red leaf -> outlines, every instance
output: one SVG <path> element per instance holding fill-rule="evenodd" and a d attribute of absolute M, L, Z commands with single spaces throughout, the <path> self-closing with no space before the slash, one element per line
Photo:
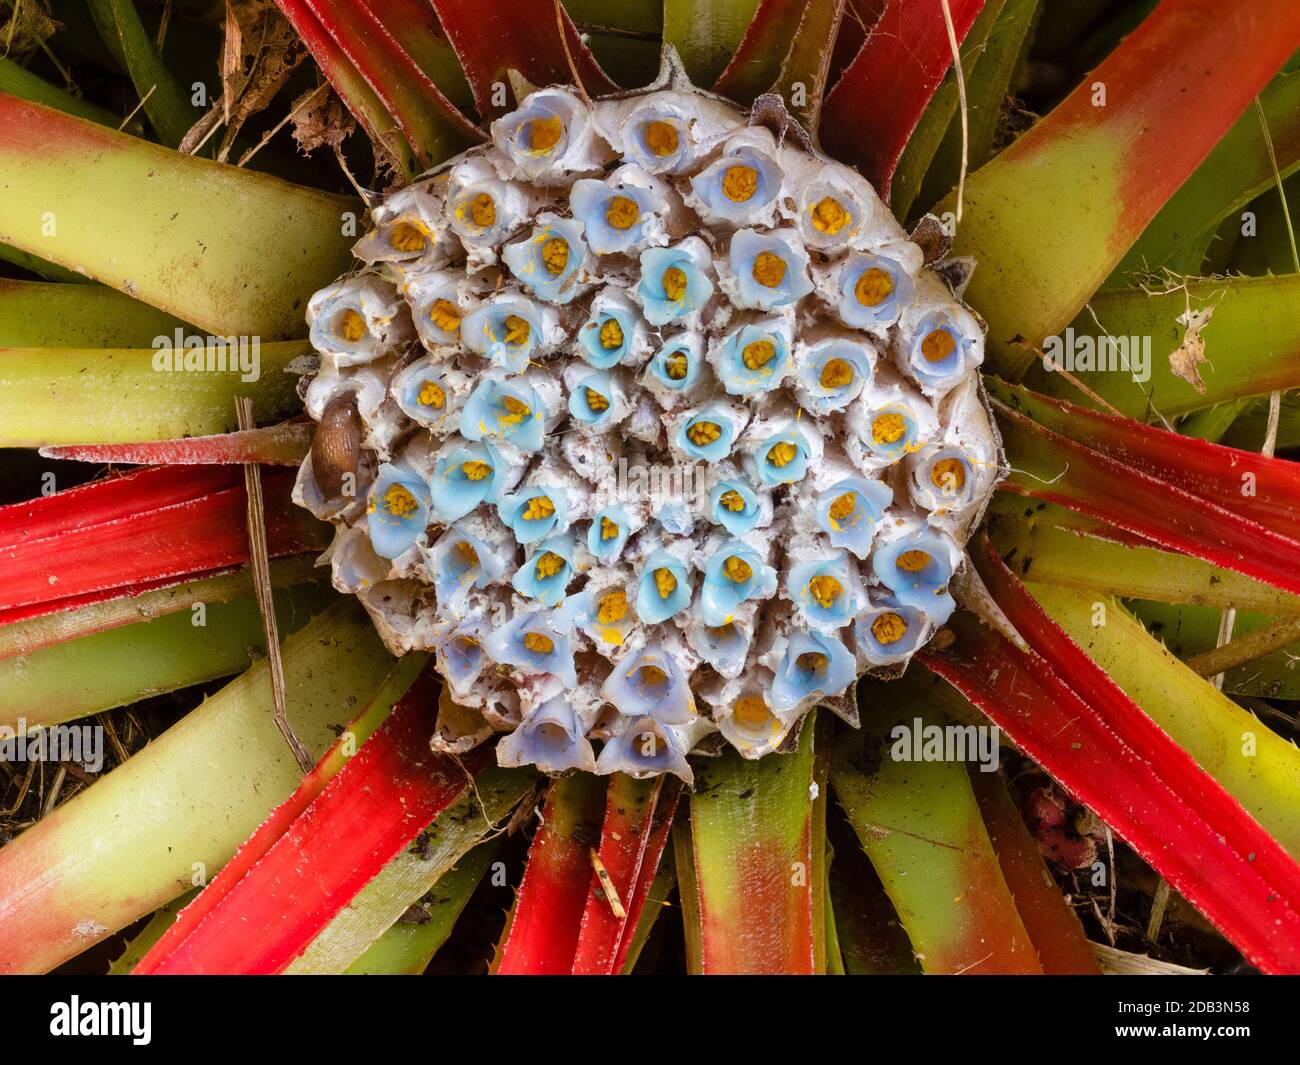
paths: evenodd
<path fill-rule="evenodd" d="M 885 198 L 896 166 L 912 133 L 952 63 L 952 53 L 940 0 L 891 0 L 877 24 L 824 102 L 819 133 L 821 144 L 832 155 L 859 168 Z M 950 9 L 958 43 L 964 40 L 985 0 L 950 0 Z"/>
<path fill-rule="evenodd" d="M 46 610 L 9 615 L 10 609 L 44 604 L 49 611 L 110 597 L 96 593 L 134 591 L 235 566 L 248 561 L 245 492 L 240 468 L 198 468 L 152 470 L 22 504 L 0 509 L 0 615 L 12 620 Z M 294 474 L 278 470 L 264 480 L 268 550 L 273 557 L 312 549 L 321 543 L 311 522 L 290 498 Z"/>
<path fill-rule="evenodd" d="M 272 465 L 299 466 L 309 451 L 314 427 L 310 421 L 300 418 L 270 426 L 217 435 L 138 443 L 49 446 L 39 449 L 42 457 L 106 464 L 142 464 L 169 465 L 258 463 Z"/>
<path fill-rule="evenodd" d="M 1300 593 L 1300 543 L 1272 530 L 1235 510 L 1229 510 L 1057 434 L 994 399 L 1008 452 L 1017 463 L 1035 466 L 1034 473 L 1017 469 L 1000 485 L 1002 489 L 1061 504 L 1149 540 L 1155 544 L 1225 567 L 1291 592 Z"/>
<path fill-rule="evenodd" d="M 616 92 L 619 87 L 605 75 L 557 0 L 429 0 L 466 72 L 480 116 L 497 116 L 511 107 L 493 102 L 495 84 L 509 85 L 508 71 L 513 68 L 536 86 L 574 83 L 575 71 L 587 93 L 594 95 Z"/>
<path fill-rule="evenodd" d="M 956 615 L 950 623 L 958 639 L 946 652 L 923 652 L 922 661 L 974 702 L 1030 756 L 1105 821 L 1226 935 L 1256 967 L 1272 972 L 1300 973 L 1300 865 L 1129 698 L 1043 612 L 1000 560 L 993 555 L 984 576 L 996 601 L 1033 650 L 1025 653 L 966 613 Z"/>
<path fill-rule="evenodd" d="M 757 96 L 769 90 L 776 82 L 782 59 L 796 35 L 805 9 L 825 0 L 761 0 L 732 58 L 713 86 L 713 91 L 745 105 L 750 105 Z"/>
<path fill-rule="evenodd" d="M 1300 539 L 1300 464 L 1192 438 L 1127 418 L 1088 409 L 1023 388 L 994 381 L 991 387 L 993 395 L 1037 424 L 1144 473 L 1293 538 Z"/>
<path fill-rule="evenodd" d="M 500 975 L 558 975 L 571 973 L 592 877 L 589 849 L 598 838 L 602 816 L 601 808 L 606 789 L 604 778 L 585 773 L 556 779 L 549 788 L 542 812 L 542 822 L 531 845 L 525 870 L 495 972 Z"/>
<path fill-rule="evenodd" d="M 163 937 L 137 968 L 138 973 L 160 975 L 209 974 L 273 974 L 283 971 L 378 872 L 466 790 L 468 775 L 484 764 L 492 749 L 482 747 L 465 758 L 465 765 L 428 750 L 436 718 L 436 682 L 428 680 L 413 687 L 379 729 L 314 798 L 309 793 L 317 782 L 310 779 L 252 839 L 193 905 L 202 907 L 191 920 L 184 911 L 176 924 L 181 930 Z M 200 905 L 216 885 L 223 884 L 212 904 Z"/>
<path fill-rule="evenodd" d="M 656 875 L 680 789 L 674 779 L 665 785 L 663 776 L 651 781 L 638 781 L 619 773 L 611 778 L 598 856 L 610 877 L 625 913 L 620 918 L 606 897 L 598 876 L 593 870 L 572 967 L 575 975 L 610 975 L 618 971 L 626 952 L 651 883 Z"/>

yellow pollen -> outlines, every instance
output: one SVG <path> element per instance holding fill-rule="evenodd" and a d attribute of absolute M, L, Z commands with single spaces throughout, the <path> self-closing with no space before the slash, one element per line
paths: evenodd
<path fill-rule="evenodd" d="M 531 408 L 511 395 L 502 398 L 502 405 L 507 412 L 497 416 L 498 422 L 503 426 L 517 426 L 532 414 Z"/>
<path fill-rule="evenodd" d="M 698 447 L 704 447 L 720 438 L 721 432 L 720 426 L 710 421 L 702 421 L 690 425 L 686 432 L 688 439 Z"/>
<path fill-rule="evenodd" d="M 659 157 L 664 157 L 675 153 L 678 149 L 680 142 L 678 131 L 672 124 L 661 120 L 655 120 L 646 124 L 643 134 L 645 143 L 652 153 Z"/>
<path fill-rule="evenodd" d="M 446 400 L 445 392 L 437 383 L 430 381 L 424 381 L 418 395 L 418 402 L 425 406 L 441 409 L 444 405 Z"/>
<path fill-rule="evenodd" d="M 667 599 L 677 588 L 677 579 L 669 569 L 664 567 L 657 569 L 654 573 L 654 580 L 658 591 L 662 599 Z"/>
<path fill-rule="evenodd" d="M 473 568 L 478 566 L 480 561 L 476 551 L 472 545 L 467 541 L 460 541 L 454 546 L 457 552 L 465 564 L 466 568 Z"/>
<path fill-rule="evenodd" d="M 553 577 L 563 569 L 566 563 L 564 559 L 556 553 L 547 551 L 536 563 L 535 572 L 537 579 L 541 580 Z"/>
<path fill-rule="evenodd" d="M 775 288 L 780 285 L 786 273 L 787 265 L 784 259 L 775 253 L 765 251 L 759 253 L 755 258 L 752 270 L 752 275 L 755 281 L 768 288 Z"/>
<path fill-rule="evenodd" d="M 554 649 L 554 642 L 548 637 L 540 633 L 526 633 L 522 641 L 525 648 L 538 654 L 550 654 Z"/>
<path fill-rule="evenodd" d="M 551 499 L 546 496 L 536 496 L 529 501 L 522 516 L 524 520 L 535 521 L 551 517 L 555 512 L 555 508 Z"/>
<path fill-rule="evenodd" d="M 667 357 L 665 361 L 665 370 L 668 377 L 675 380 L 682 380 L 687 376 L 688 368 L 688 361 L 686 355 L 681 352 L 675 352 Z"/>
<path fill-rule="evenodd" d="M 541 253 L 541 258 L 546 269 L 553 277 L 561 274 L 567 266 L 569 257 L 569 245 L 563 238 L 553 237 L 544 243 Z"/>
<path fill-rule="evenodd" d="M 387 490 L 384 496 L 384 505 L 388 512 L 396 517 L 402 518 L 418 510 L 418 503 L 414 496 L 407 488 L 400 484 L 393 484 Z"/>
<path fill-rule="evenodd" d="M 724 173 L 722 181 L 722 190 L 725 196 L 733 202 L 741 203 L 750 199 L 757 192 L 758 173 L 754 168 L 742 165 L 732 165 Z"/>
<path fill-rule="evenodd" d="M 602 347 L 606 350 L 613 350 L 621 347 L 624 342 L 624 334 L 621 326 L 617 319 L 609 318 L 600 326 L 599 339 Z"/>
<path fill-rule="evenodd" d="M 665 671 L 653 665 L 646 665 L 639 668 L 639 681 L 642 686 L 656 687 L 665 683 L 668 677 Z"/>
<path fill-rule="evenodd" d="M 932 558 L 927 552 L 917 549 L 912 549 L 901 554 L 896 561 L 897 568 L 914 573 L 922 570 L 931 562 Z"/>
<path fill-rule="evenodd" d="M 732 718 L 735 723 L 743 728 L 750 730 L 756 730 L 766 725 L 771 716 L 766 703 L 761 696 L 754 695 L 744 695 L 737 699 L 733 706 Z"/>
<path fill-rule="evenodd" d="M 824 609 L 828 609 L 832 606 L 843 590 L 839 581 L 834 577 L 827 575 L 819 575 L 812 578 L 809 583 L 808 590 L 813 599 Z"/>
<path fill-rule="evenodd" d="M 733 512 L 739 512 L 744 510 L 745 506 L 745 501 L 738 491 L 731 489 L 722 494 L 719 501 L 724 507 Z"/>
<path fill-rule="evenodd" d="M 619 534 L 619 525 L 606 517 L 602 517 L 600 525 L 601 535 L 601 540 L 608 540 L 616 538 Z"/>
<path fill-rule="evenodd" d="M 597 614 L 597 620 L 603 624 L 612 624 L 622 620 L 627 615 L 628 605 L 625 592 L 621 590 L 614 590 L 603 596 L 599 602 Z"/>
<path fill-rule="evenodd" d="M 724 573 L 734 582 L 739 584 L 748 581 L 753 575 L 752 567 L 744 560 L 734 555 L 725 560 L 722 568 Z"/>
<path fill-rule="evenodd" d="M 819 674 L 828 667 L 829 661 L 828 656 L 819 652 L 805 652 L 796 658 L 796 665 L 801 669 L 810 673 Z"/>
<path fill-rule="evenodd" d="M 849 385 L 853 379 L 853 368 L 847 361 L 839 358 L 831 358 L 823 366 L 819 378 L 822 387 L 828 390 L 840 389 Z"/>
<path fill-rule="evenodd" d="M 907 630 L 906 622 L 898 613 L 888 612 L 878 616 L 871 624 L 871 632 L 877 642 L 883 645 L 889 645 L 897 642 L 903 638 Z"/>
<path fill-rule="evenodd" d="M 436 299 L 432 305 L 429 312 L 430 319 L 437 328 L 446 333 L 455 333 L 460 329 L 461 319 L 458 307 L 451 301 L 446 299 Z"/>
<path fill-rule="evenodd" d="M 929 333 L 923 340 L 921 346 L 922 353 L 928 362 L 941 362 L 951 355 L 956 345 L 952 336 L 946 329 L 936 329 Z"/>
<path fill-rule="evenodd" d="M 335 319 L 335 331 L 340 338 L 349 343 L 357 343 L 367 332 L 366 322 L 362 315 L 353 309 L 349 308 L 342 311 Z"/>
<path fill-rule="evenodd" d="M 637 223 L 641 214 L 636 202 L 627 196 L 615 195 L 609 202 L 606 209 L 606 220 L 611 227 L 620 230 L 627 230 Z"/>
<path fill-rule="evenodd" d="M 662 276 L 662 284 L 668 300 L 675 302 L 681 301 L 685 296 L 687 289 L 687 277 L 683 269 L 677 266 L 670 266 Z"/>
<path fill-rule="evenodd" d="M 496 221 L 496 212 L 495 203 L 491 195 L 485 192 L 480 192 L 467 204 L 462 207 L 459 213 L 462 220 L 467 212 L 473 225 L 484 230 L 492 227 Z"/>
<path fill-rule="evenodd" d="M 746 345 L 742 351 L 742 360 L 746 367 L 756 370 L 765 365 L 775 357 L 776 351 L 775 344 L 767 340 L 759 340 Z"/>
<path fill-rule="evenodd" d="M 872 437 L 874 442 L 878 444 L 894 444 L 906 434 L 907 428 L 905 419 L 902 415 L 895 413 L 885 413 L 874 419 L 872 427 Z"/>
<path fill-rule="evenodd" d="M 875 267 L 864 271 L 855 284 L 855 296 L 862 305 L 869 307 L 875 307 L 884 301 L 894 290 L 894 280 L 887 272 Z"/>
<path fill-rule="evenodd" d="M 850 213 L 836 200 L 832 197 L 827 196 L 818 201 L 810 210 L 813 225 L 818 231 L 834 236 L 850 221 Z"/>
<path fill-rule="evenodd" d="M 537 154 L 547 154 L 555 147 L 560 140 L 564 129 L 562 120 L 557 115 L 545 118 L 535 119 L 529 123 L 528 134 L 528 144 L 529 150 Z"/>
<path fill-rule="evenodd" d="M 934 463 L 931 468 L 930 477 L 933 484 L 938 488 L 950 491 L 959 491 L 964 487 L 966 478 L 964 464 L 957 458 L 944 458 Z"/>
<path fill-rule="evenodd" d="M 772 465 L 779 468 L 784 467 L 794 459 L 798 450 L 794 443 L 787 441 L 780 441 L 767 451 L 767 461 Z"/>
<path fill-rule="evenodd" d="M 504 343 L 516 346 L 521 346 L 527 343 L 531 334 L 531 326 L 527 319 L 516 315 L 508 315 L 504 321 L 505 331 Z"/>
<path fill-rule="evenodd" d="M 474 481 L 479 481 L 484 479 L 492 473 L 492 466 L 484 462 L 475 460 L 471 460 L 463 463 L 461 468 L 467 479 Z"/>
<path fill-rule="evenodd" d="M 835 521 L 842 522 L 856 511 L 856 498 L 853 492 L 846 492 L 832 501 L 829 510 L 829 517 Z"/>
<path fill-rule="evenodd" d="M 389 240 L 394 249 L 404 252 L 418 252 L 426 246 L 426 236 L 421 230 L 411 223 L 404 221 L 400 221 L 393 226 L 389 236 Z"/>
<path fill-rule="evenodd" d="M 596 412 L 601 412 L 609 409 L 609 400 L 603 395 L 588 387 L 585 391 L 585 396 L 589 409 Z"/>

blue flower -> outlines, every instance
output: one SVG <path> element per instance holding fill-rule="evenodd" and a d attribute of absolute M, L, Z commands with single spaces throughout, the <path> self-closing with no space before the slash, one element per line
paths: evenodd
<path fill-rule="evenodd" d="M 737 288 L 734 299 L 738 307 L 771 309 L 790 305 L 812 292 L 813 285 L 808 273 L 808 255 L 796 239 L 789 242 L 777 232 L 761 233 L 752 229 L 743 229 L 734 234 L 730 243 L 729 263 Z"/>
<path fill-rule="evenodd" d="M 768 598 L 775 592 L 777 583 L 776 571 L 763 562 L 758 552 L 739 540 L 733 539 L 720 546 L 706 564 L 701 593 L 701 617 L 705 625 L 716 628 L 730 623 L 741 603 L 754 598 Z"/>
<path fill-rule="evenodd" d="M 553 533 L 561 533 L 568 528 L 568 506 L 564 491 L 561 487 L 532 485 L 502 498 L 498 505 L 498 513 L 503 523 L 509 526 L 520 544 L 533 543 Z"/>
<path fill-rule="evenodd" d="M 789 640 L 786 651 L 776 669 L 770 691 L 770 707 L 778 713 L 793 709 L 814 699 L 831 697 L 845 690 L 857 675 L 856 663 L 853 656 L 836 636 L 815 632 L 794 634 Z"/>
<path fill-rule="evenodd" d="M 719 219 L 738 225 L 753 219 L 777 198 L 782 187 L 783 175 L 779 166 L 765 154 L 753 147 L 743 146 L 724 155 L 691 180 L 692 198 L 697 201 L 700 214 L 708 220 Z"/>
<path fill-rule="evenodd" d="M 618 558 L 627 542 L 631 532 L 626 509 L 621 505 L 616 504 L 598 509 L 593 516 L 587 532 L 587 547 L 590 554 L 600 561 L 612 561 Z"/>
<path fill-rule="evenodd" d="M 665 501 L 654 511 L 654 518 L 665 531 L 674 536 L 689 536 L 694 526 L 694 518 L 688 505 L 680 499 L 673 498 Z"/>
<path fill-rule="evenodd" d="M 636 109 L 623 126 L 624 154 L 649 173 L 678 173 L 693 161 L 694 138 L 692 132 L 692 119 L 675 107 L 666 106 L 652 96 L 646 104 Z"/>
<path fill-rule="evenodd" d="M 912 300 L 914 289 L 912 280 L 905 268 L 897 259 L 881 254 L 855 253 L 846 260 L 840 271 L 838 312 L 844 322 L 855 329 L 886 328 L 897 321 L 903 308 Z"/>
<path fill-rule="evenodd" d="M 611 418 L 615 410 L 616 398 L 610 374 L 600 371 L 585 376 L 571 391 L 568 402 L 568 411 L 579 424 L 595 429 L 601 429 Z"/>
<path fill-rule="evenodd" d="M 540 309 L 531 300 L 518 296 L 493 299 L 482 304 L 464 318 L 461 328 L 461 336 L 467 348 L 482 355 L 509 373 L 521 373 L 526 367 L 532 355 L 542 347 L 545 339 L 545 319 Z"/>
<path fill-rule="evenodd" d="M 690 785 L 694 778 L 676 735 L 652 717 L 646 716 L 630 722 L 619 735 L 611 738 L 605 745 L 596 763 L 596 773 L 603 775 L 623 773 L 636 779 L 644 779 L 671 772 Z"/>
<path fill-rule="evenodd" d="M 507 183 L 491 178 L 485 178 L 463 185 L 450 200 L 450 225 L 466 244 L 492 246 L 512 230 L 519 219 L 512 203 L 517 197 Z"/>
<path fill-rule="evenodd" d="M 862 595 L 861 585 L 845 554 L 839 553 L 833 557 L 810 561 L 791 567 L 788 576 L 789 595 L 812 627 L 823 630 L 838 629 L 850 623 L 858 611 Z"/>
<path fill-rule="evenodd" d="M 596 643 L 616 647 L 622 646 L 636 621 L 625 589 L 615 584 L 603 584 L 597 587 L 589 584 L 581 592 L 568 597 L 556 611 L 557 615 L 583 631 Z"/>
<path fill-rule="evenodd" d="M 864 657 L 874 666 L 882 666 L 908 660 L 931 631 L 930 621 L 923 611 L 914 606 L 904 605 L 891 598 L 886 598 L 858 617 L 854 624 L 854 635 L 859 649 Z"/>
<path fill-rule="evenodd" d="M 750 450 L 750 455 L 759 479 L 766 486 L 798 482 L 806 475 L 809 456 L 807 441 L 797 429 L 790 427 L 768 437 Z"/>
<path fill-rule="evenodd" d="M 639 619 L 646 624 L 654 624 L 665 621 L 689 605 L 692 593 L 687 567 L 681 560 L 665 551 L 658 550 L 651 553 L 645 561 L 637 583 L 636 608 Z"/>
<path fill-rule="evenodd" d="M 647 238 L 648 226 L 664 208 L 664 200 L 657 191 L 649 187 L 646 176 L 634 165 L 618 168 L 604 180 L 583 179 L 574 183 L 570 196 L 570 207 L 575 218 L 581 222 L 588 246 L 598 255 L 625 252 L 640 246 Z"/>
<path fill-rule="evenodd" d="M 520 612 L 503 626 L 492 630 L 484 641 L 484 649 L 494 661 L 531 673 L 551 674 L 559 678 L 566 687 L 572 688 L 578 686 L 570 638 L 556 626 L 553 611 L 542 609 Z"/>
<path fill-rule="evenodd" d="M 435 654 L 438 671 L 448 682 L 454 692 L 465 693 L 477 680 L 485 663 L 485 655 L 482 644 L 488 629 L 484 619 L 476 615 L 461 622 L 449 631 L 438 637 L 435 643 Z"/>
<path fill-rule="evenodd" d="M 685 318 L 702 308 L 713 295 L 714 284 L 701 268 L 708 260 L 707 249 L 698 238 L 688 238 L 674 247 L 645 249 L 640 255 L 641 278 L 636 290 L 644 310 L 644 316 L 650 324 L 659 326 Z"/>
<path fill-rule="evenodd" d="M 721 525 L 734 536 L 743 536 L 755 527 L 762 512 L 758 497 L 751 486 L 743 480 L 730 479 L 718 482 L 710 492 L 710 513 L 713 521 Z"/>
<path fill-rule="evenodd" d="M 956 607 L 947 590 L 947 586 L 953 575 L 953 549 L 947 539 L 940 534 L 922 528 L 893 540 L 877 548 L 872 558 L 872 566 L 875 576 L 892 591 L 900 603 L 916 607 L 926 613 L 936 625 L 943 625 Z"/>
<path fill-rule="evenodd" d="M 497 761 L 502 767 L 531 765 L 546 773 L 558 773 L 575 770 L 593 773 L 596 769 L 596 759 L 590 743 L 585 736 L 579 719 L 568 697 L 560 694 L 548 700 L 531 712 L 514 731 L 501 739 L 497 746 Z"/>
<path fill-rule="evenodd" d="M 814 344 L 806 350 L 799 373 L 804 396 L 804 404 L 815 413 L 824 415 L 845 408 L 873 378 L 872 356 L 864 344 L 847 338 L 837 337 Z"/>
<path fill-rule="evenodd" d="M 743 630 L 737 622 L 731 622 L 718 626 L 708 626 L 701 621 L 691 629 L 691 645 L 720 675 L 730 678 L 739 675 L 745 664 L 751 641 L 747 630 Z"/>
<path fill-rule="evenodd" d="M 602 686 L 600 694 L 624 716 L 636 718 L 648 717 L 663 724 L 682 724 L 690 721 L 696 711 L 688 680 L 673 655 L 652 642 L 638 653 L 629 654 L 615 667 Z"/>
<path fill-rule="evenodd" d="M 453 522 L 473 510 L 482 503 L 492 503 L 496 501 L 504 473 L 501 459 L 489 443 L 481 442 L 451 448 L 437 458 L 430 484 L 432 511 L 436 518 L 445 523 Z"/>
<path fill-rule="evenodd" d="M 564 600 L 567 586 L 574 574 L 572 562 L 573 542 L 568 536 L 555 536 L 541 542 L 531 551 L 523 564 L 514 574 L 511 584 L 522 597 L 539 600 L 546 607 L 556 606 Z"/>
<path fill-rule="evenodd" d="M 529 95 L 520 108 L 493 122 L 491 128 L 493 141 L 528 178 L 536 179 L 545 173 L 564 171 L 567 157 L 576 152 L 586 138 L 587 117 L 583 105 L 569 92 L 563 89 L 550 88 L 537 91 Z"/>
<path fill-rule="evenodd" d="M 415 361 L 401 371 L 394 380 L 392 391 L 399 407 L 407 416 L 423 425 L 429 425 L 439 421 L 450 412 L 451 391 L 446 374 L 447 363 L 425 357 Z"/>
<path fill-rule="evenodd" d="M 921 386 L 936 391 L 944 390 L 963 374 L 968 363 L 976 359 L 976 340 L 965 334 L 951 316 L 941 311 L 934 311 L 923 317 L 907 342 L 907 367 Z"/>
<path fill-rule="evenodd" d="M 889 486 L 879 481 L 851 477 L 840 481 L 818 495 L 815 504 L 816 525 L 829 534 L 831 545 L 849 551 L 860 559 L 867 559 L 879 521 L 892 500 L 893 493 Z"/>
<path fill-rule="evenodd" d="M 809 246 L 830 249 L 840 249 L 851 243 L 863 229 L 869 210 L 856 193 L 840 180 L 815 180 L 804 185 L 801 201 L 799 220 L 800 229 Z"/>
<path fill-rule="evenodd" d="M 748 395 L 772 390 L 780 385 L 791 368 L 791 358 L 787 328 L 782 323 L 775 321 L 748 324 L 730 333 L 717 350 L 715 361 L 718 376 L 727 391 L 734 395 Z"/>
<path fill-rule="evenodd" d="M 871 407 L 868 412 L 866 430 L 861 437 L 862 444 L 873 457 L 883 464 L 892 464 L 920 446 L 921 427 L 916 412 L 909 403 L 900 400 Z"/>
<path fill-rule="evenodd" d="M 505 567 L 498 551 L 491 545 L 467 531 L 453 525 L 443 533 L 429 551 L 427 570 L 433 581 L 439 606 L 442 610 L 453 615 L 459 614 L 466 605 L 468 592 L 473 588 L 484 588 L 501 577 Z"/>
<path fill-rule="evenodd" d="M 674 445 L 691 459 L 711 463 L 718 462 L 728 456 L 738 432 L 732 409 L 724 404 L 715 403 L 704 406 L 688 417 L 678 426 L 673 438 Z"/>
<path fill-rule="evenodd" d="M 504 247 L 502 257 L 516 278 L 539 298 L 548 302 L 563 304 L 570 302 L 580 292 L 579 275 L 588 253 L 580 222 L 574 219 L 564 219 L 550 212 L 538 216 L 537 224 L 528 236 Z"/>
<path fill-rule="evenodd" d="M 523 451 L 534 452 L 541 450 L 544 438 L 544 410 L 535 391 L 523 380 L 502 380 L 489 375 L 474 389 L 461 413 L 460 432 L 467 440 L 478 441 L 486 437 L 505 439 Z"/>
<path fill-rule="evenodd" d="M 367 527 L 372 546 L 379 557 L 395 559 L 409 549 L 424 532 L 429 522 L 430 496 L 429 488 L 419 475 L 407 468 L 387 463 L 381 465 L 369 495 Z"/>
<path fill-rule="evenodd" d="M 912 498 L 919 504 L 930 511 L 949 511 L 960 510 L 971 500 L 976 484 L 975 472 L 969 456 L 957 447 L 930 448 L 924 456 L 915 456 L 912 472 Z"/>
<path fill-rule="evenodd" d="M 639 324 L 638 314 L 634 306 L 622 296 L 606 290 L 593 303 L 591 313 L 579 332 L 579 342 L 588 362 L 597 369 L 609 369 L 620 363 L 630 354 Z"/>
<path fill-rule="evenodd" d="M 456 345 L 459 341 L 463 315 L 458 290 L 460 279 L 450 272 L 439 271 L 409 275 L 403 289 L 411 304 L 411 316 L 420 337 L 427 347 Z"/>
<path fill-rule="evenodd" d="M 672 391 L 688 392 L 699 378 L 702 368 L 703 360 L 698 339 L 694 334 L 684 333 L 668 339 L 653 357 L 647 367 L 645 374 L 649 381 L 655 382 Z"/>

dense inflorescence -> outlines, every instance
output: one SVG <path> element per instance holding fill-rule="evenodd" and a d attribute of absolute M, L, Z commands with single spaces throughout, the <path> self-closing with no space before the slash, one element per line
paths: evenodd
<path fill-rule="evenodd" d="M 964 559 L 963 544 L 998 475 L 998 448 L 978 383 L 983 331 L 860 175 L 808 149 L 793 124 L 757 120 L 686 83 L 671 67 L 654 90 L 589 103 L 563 86 L 536 90 L 491 127 L 492 143 L 468 151 L 373 209 L 374 227 L 355 247 L 366 268 L 314 295 L 307 313 L 320 367 L 304 384 L 307 411 L 322 424 L 297 485 L 298 501 L 338 526 L 328 557 L 338 589 L 360 596 L 392 650 L 432 649 L 448 689 L 435 745 L 460 751 L 501 730 L 501 763 L 691 778 L 685 755 L 715 731 L 750 758 L 776 749 L 811 706 L 841 697 L 864 671 L 898 671 L 955 608 L 948 586 Z"/>

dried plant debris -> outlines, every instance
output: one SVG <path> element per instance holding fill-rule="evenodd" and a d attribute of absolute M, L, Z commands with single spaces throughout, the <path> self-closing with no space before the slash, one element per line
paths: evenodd
<path fill-rule="evenodd" d="M 810 707 L 842 694 L 866 671 L 896 673 L 955 609 L 948 585 L 964 561 L 964 544 L 999 475 L 998 445 L 978 385 L 984 332 L 859 174 L 808 149 L 786 121 L 758 120 L 689 84 L 672 58 L 651 90 L 588 102 L 566 87 L 537 88 L 491 127 L 491 143 L 472 149 L 384 200 L 354 252 L 366 268 L 315 294 L 307 315 L 320 369 L 305 387 L 306 408 L 332 436 L 301 468 L 295 498 L 338 530 L 327 556 L 337 589 L 360 596 L 393 652 L 433 649 L 452 698 L 505 736 L 496 749 L 502 764 L 692 778 L 686 754 L 715 732 L 751 759 L 778 749 Z"/>

